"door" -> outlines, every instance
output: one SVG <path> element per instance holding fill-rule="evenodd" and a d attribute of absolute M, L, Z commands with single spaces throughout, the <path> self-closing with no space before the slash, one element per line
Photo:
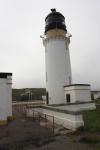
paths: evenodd
<path fill-rule="evenodd" d="M 70 103 L 70 94 L 66 94 L 66 99 L 67 103 Z"/>
<path fill-rule="evenodd" d="M 49 94 L 47 90 L 46 95 L 46 103 L 49 104 Z"/>

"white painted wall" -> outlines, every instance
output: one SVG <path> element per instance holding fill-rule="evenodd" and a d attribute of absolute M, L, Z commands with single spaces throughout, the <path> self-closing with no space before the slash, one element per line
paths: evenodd
<path fill-rule="evenodd" d="M 0 110 L 0 121 L 6 121 L 7 119 L 7 114 L 4 108 L 3 109 L 1 105 Z"/>
<path fill-rule="evenodd" d="M 12 116 L 12 76 L 7 76 L 6 91 L 7 89 L 7 116 Z"/>
<path fill-rule="evenodd" d="M 7 119 L 8 116 L 12 116 L 12 84 L 11 80 L 12 82 L 12 77 L 11 76 L 7 76 L 7 78 L 0 78 L 0 121 L 4 120 L 8 120 Z"/>
<path fill-rule="evenodd" d="M 6 79 L 0 78 L 0 112 L 3 112 L 1 113 L 0 114 L 0 120 L 3 120 L 7 119 L 7 99 L 6 86 Z"/>
<path fill-rule="evenodd" d="M 51 115 L 46 117 L 48 118 L 48 120 L 52 121 L 52 117 L 49 117 L 52 116 L 54 116 L 54 122 L 59 125 L 72 130 L 75 130 L 79 127 L 84 125 L 84 122 L 81 114 L 77 115 L 68 114 L 60 112 L 58 112 L 46 109 L 40 108 L 36 108 L 32 109 L 32 108 L 27 111 L 27 116 L 28 116 L 32 117 L 33 115 L 33 111 L 40 112 L 40 113 L 49 115 Z"/>
<path fill-rule="evenodd" d="M 62 110 L 74 111 L 78 112 L 77 111 L 92 110 L 96 109 L 95 103 L 91 103 L 90 101 L 90 103 L 77 104 L 69 105 L 59 106 L 55 107 L 58 108 Z"/>
<path fill-rule="evenodd" d="M 84 86 L 86 85 L 82 86 L 80 85 L 74 86 L 72 85 L 64 88 L 65 92 L 65 96 L 66 98 L 66 94 L 70 94 L 70 103 L 81 102 L 86 102 L 91 101 L 91 97 L 90 86 Z"/>
<path fill-rule="evenodd" d="M 54 37 L 45 39 L 44 46 L 45 44 L 45 55 L 46 73 L 46 88 L 49 94 L 49 104 L 55 104 L 66 103 L 65 97 L 64 94 L 64 90 L 63 86 L 65 85 L 72 84 L 69 82 L 72 80 L 71 71 L 70 59 L 68 45 L 66 44 L 68 39 L 66 37 L 56 36 L 58 37 Z M 69 79 L 70 77 L 70 80 Z"/>

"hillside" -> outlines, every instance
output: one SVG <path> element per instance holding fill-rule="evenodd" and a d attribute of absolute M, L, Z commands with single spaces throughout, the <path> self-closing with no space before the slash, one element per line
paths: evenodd
<path fill-rule="evenodd" d="M 43 95 L 46 95 L 46 89 L 44 88 L 24 88 L 22 89 L 12 89 L 12 100 L 15 101 L 26 101 L 31 100 L 29 101 L 34 100 L 41 100 Z"/>

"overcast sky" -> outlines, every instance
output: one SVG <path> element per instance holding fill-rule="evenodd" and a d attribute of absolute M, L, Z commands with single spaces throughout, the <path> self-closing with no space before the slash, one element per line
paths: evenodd
<path fill-rule="evenodd" d="M 41 0 L 0 0 L 0 72 L 13 72 L 13 88 L 36 87 L 45 87 L 45 68 L 44 49 L 40 35 L 43 35 L 45 22 L 44 23 L 45 17 L 49 14 L 51 8 L 55 8 L 65 16 L 66 21 L 67 29 L 72 35 L 70 46 L 70 50 L 71 64 L 72 71 L 73 83 L 87 83 L 91 84 L 92 89 L 100 89 L 100 0 Z"/>

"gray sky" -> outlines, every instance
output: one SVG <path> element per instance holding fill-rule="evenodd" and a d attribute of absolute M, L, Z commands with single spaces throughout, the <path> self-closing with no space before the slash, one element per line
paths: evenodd
<path fill-rule="evenodd" d="M 45 69 L 44 48 L 42 44 L 42 40 L 40 39 L 40 35 L 42 35 L 44 31 L 44 27 L 45 23 L 44 20 L 46 16 L 50 11 L 51 8 L 55 8 L 59 11 L 65 16 L 66 20 L 67 29 L 72 35 L 70 46 L 70 51 L 71 63 L 72 71 L 73 83 L 88 83 L 92 85 L 92 89 L 100 89 L 100 41 L 99 43 L 100 37 L 100 0 L 41 0 L 0 0 L 0 72 L 13 72 L 13 88 L 36 87 L 45 87 Z"/>

